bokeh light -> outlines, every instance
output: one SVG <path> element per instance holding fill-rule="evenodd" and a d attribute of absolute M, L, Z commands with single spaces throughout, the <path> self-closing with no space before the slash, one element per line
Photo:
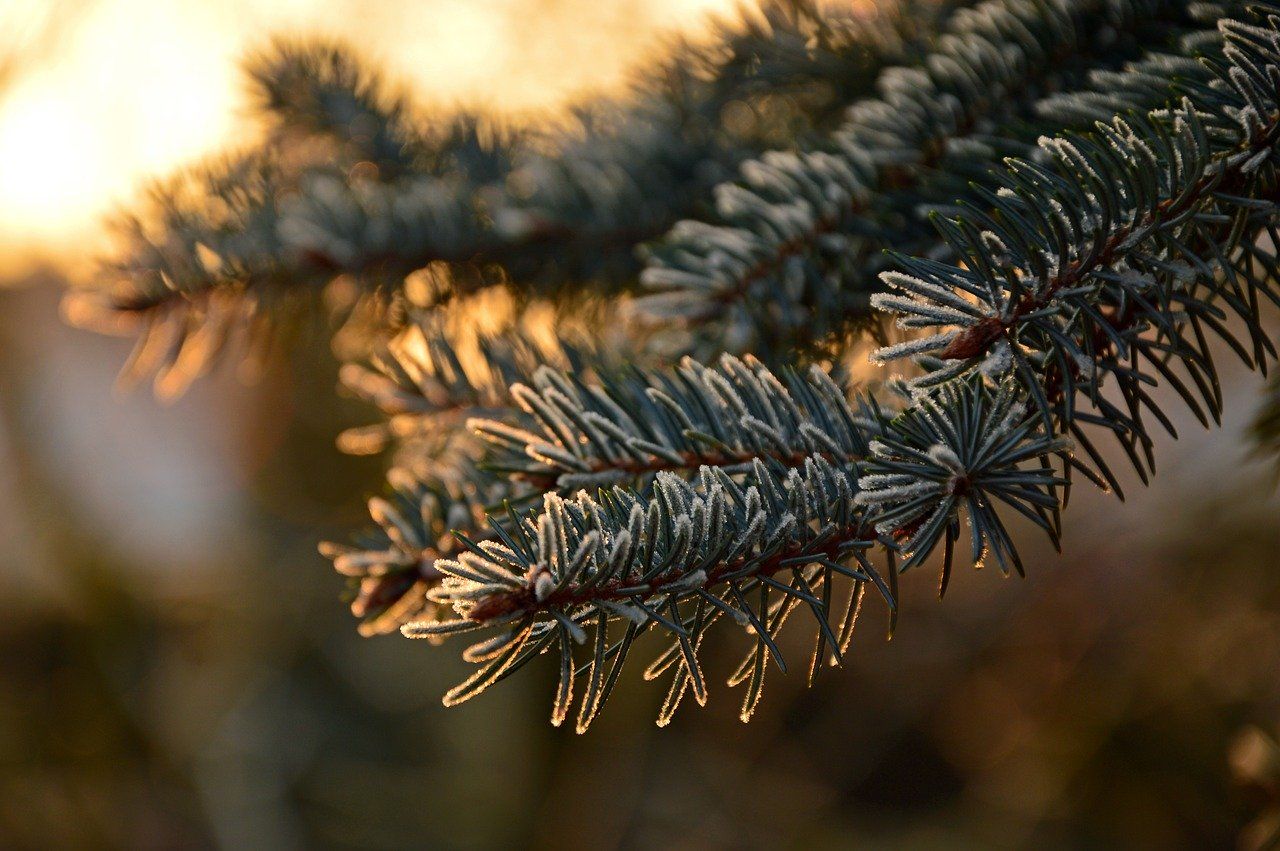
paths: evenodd
<path fill-rule="evenodd" d="M 481 105 L 511 115 L 550 110 L 578 92 L 610 90 L 623 81 L 660 34 L 676 28 L 695 33 L 711 12 L 731 10 L 733 0 L 657 0 L 608 4 L 581 0 L 450 0 L 361 2 L 298 0 L 262 3 L 235 0 L 6 0 L 0 12 L 1 49 L 12 57 L 7 83 L 0 77 L 0 273 L 36 258 L 84 273 L 95 250 L 104 247 L 103 216 L 135 196 L 142 183 L 219 150 L 248 143 L 255 132 L 247 120 L 239 60 L 273 33 L 335 35 L 359 46 L 429 103 Z"/>

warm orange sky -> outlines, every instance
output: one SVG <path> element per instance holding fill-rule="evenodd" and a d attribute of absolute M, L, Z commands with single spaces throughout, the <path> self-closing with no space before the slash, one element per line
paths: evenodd
<path fill-rule="evenodd" d="M 242 139 L 246 129 L 237 59 L 271 34 L 311 32 L 341 36 L 383 61 L 394 78 L 410 81 L 425 98 L 487 104 L 505 110 L 544 109 L 585 88 L 609 87 L 642 60 L 658 32 L 670 28 L 697 29 L 709 11 L 731 9 L 730 0 L 270 0 L 0 0 L 0 267 L 10 270 L 37 251 L 75 269 L 101 244 L 101 218 L 117 204 L 130 198 L 144 180 Z M 17 56 L 17 71 L 5 82 L 2 69 L 5 58 Z"/>

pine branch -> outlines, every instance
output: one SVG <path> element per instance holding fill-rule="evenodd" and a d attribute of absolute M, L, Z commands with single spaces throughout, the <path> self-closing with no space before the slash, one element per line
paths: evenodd
<path fill-rule="evenodd" d="M 774 151 L 742 165 L 740 181 L 717 186 L 717 222 L 683 221 L 649 251 L 649 264 L 641 279 L 653 293 L 637 305 L 654 320 L 693 327 L 692 348 L 724 345 L 784 357 L 795 346 L 816 343 L 869 316 L 868 297 L 874 291 L 880 251 L 886 246 L 924 255 L 935 242 L 923 214 L 968 193 L 966 179 L 981 178 L 994 156 L 1023 151 L 1036 134 L 1036 102 L 1047 93 L 1079 84 L 1089 70 L 1111 66 L 1187 22 L 1182 2 L 1129 3 L 1106 0 L 991 0 L 956 15 L 933 53 L 913 67 L 892 68 L 881 74 L 880 97 L 856 103 L 842 127 L 815 147 L 794 152 Z"/>
<path fill-rule="evenodd" d="M 1101 69 L 1088 73 L 1088 87 L 1079 90 L 1059 92 L 1036 103 L 1036 112 L 1042 118 L 1060 128 L 1090 128 L 1099 122 L 1110 122 L 1115 115 L 1149 111 L 1167 104 L 1172 94 L 1172 84 L 1180 79 L 1204 81 L 1212 77 L 1212 69 L 1200 60 L 1203 56 L 1219 59 L 1224 45 L 1216 23 L 1230 11 L 1240 13 L 1247 11 L 1248 3 L 1229 2 L 1217 5 L 1198 4 L 1189 8 L 1188 13 L 1205 28 L 1189 32 L 1179 39 L 1173 52 L 1148 51 L 1140 60 L 1125 64 L 1122 69 Z"/>
<path fill-rule="evenodd" d="M 529 141 L 517 130 L 466 110 L 450 115 L 428 115 L 402 86 L 395 85 L 367 63 L 352 46 L 338 41 L 310 39 L 301 41 L 277 38 L 260 52 L 250 55 L 244 64 L 257 113 L 269 119 L 277 146 L 291 158 L 303 150 L 309 164 L 317 156 L 306 148 L 316 140 L 329 143 L 324 160 L 342 174 L 385 183 L 412 176 L 462 174 L 475 186 L 503 180 L 512 170 L 511 155 Z"/>
<path fill-rule="evenodd" d="M 184 172 L 150 189 L 144 210 L 115 221 L 116 239 L 127 247 L 120 259 L 105 267 L 98 288 L 71 292 L 64 302 L 64 316 L 75 325 L 104 331 L 137 335 L 138 341 L 123 373 L 129 380 L 155 375 L 158 396 L 178 396 L 226 350 L 237 350 L 240 357 L 257 358 L 267 346 L 278 320 L 291 315 L 312 293 L 296 285 L 289 250 L 273 226 L 279 215 L 279 163 L 260 153 L 248 153 Z"/>
<path fill-rule="evenodd" d="M 1022 562 L 995 508 L 998 503 L 1010 507 L 1042 529 L 1057 548 L 1061 529 L 1057 488 L 1067 486 L 1070 480 L 1054 476 L 1047 464 L 1050 453 L 1066 459 L 1072 449 L 1070 442 L 1038 433 L 1038 419 L 1027 416 L 1027 404 L 1013 382 L 1003 382 L 991 393 L 980 375 L 946 384 L 933 393 L 924 394 L 890 425 L 885 438 L 872 444 L 873 456 L 863 468 L 858 504 L 873 507 L 878 531 L 901 538 L 904 554 L 903 571 L 924 561 L 944 538 L 946 547 L 939 595 L 945 593 L 953 559 L 953 546 L 961 536 L 958 508 L 965 507 L 970 531 L 971 557 L 976 566 L 992 555 L 1004 574 L 1013 566 L 1021 576 L 1024 572 Z M 1019 465 L 1039 458 L 1041 467 L 1025 470 Z"/>

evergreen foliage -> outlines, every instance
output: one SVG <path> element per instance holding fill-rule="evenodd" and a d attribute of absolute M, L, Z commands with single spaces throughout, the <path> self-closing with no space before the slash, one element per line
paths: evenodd
<path fill-rule="evenodd" d="M 284 307 L 340 276 L 377 301 L 394 297 L 409 274 L 436 261 L 453 265 L 452 288 L 460 293 L 514 281 L 520 290 L 578 296 L 625 287 L 636 271 L 633 246 L 700 208 L 707 190 L 749 155 L 829 123 L 848 100 L 867 89 L 883 66 L 920 53 L 930 20 L 947 14 L 946 4 L 910 5 L 871 19 L 821 9 L 809 0 L 776 0 L 740 21 L 718 22 L 709 43 L 675 42 L 660 66 L 642 71 L 626 96 L 583 103 L 564 121 L 533 128 L 508 127 L 474 114 L 432 115 L 418 109 L 343 44 L 280 42 L 250 62 L 250 76 L 273 132 L 263 147 L 189 171 L 154 188 L 145 207 L 118 223 L 124 248 L 104 276 L 109 286 L 72 304 L 72 321 L 92 327 L 142 326 L 137 362 L 165 382 L 175 360 L 187 376 L 228 345 L 256 346 Z"/>
<path fill-rule="evenodd" d="M 1088 73 L 1135 57 L 1141 44 L 1159 44 L 1185 23 L 1187 5 L 1179 2 L 1057 2 L 1053 0 L 992 0 L 956 13 L 939 35 L 935 50 L 915 65 L 886 69 L 876 84 L 878 96 L 853 103 L 842 126 L 811 150 L 773 151 L 742 164 L 740 180 L 715 187 L 716 221 L 680 221 L 665 239 L 648 247 L 649 263 L 641 279 L 652 292 L 638 307 L 658 317 L 674 316 L 698 331 L 689 344 L 695 351 L 726 346 L 752 350 L 781 348 L 780 358 L 800 344 L 820 341 L 867 317 L 883 248 L 922 252 L 932 244 L 928 214 L 973 194 L 969 182 L 985 180 L 994 159 L 1027 150 L 1038 134 L 1061 126 L 1037 120 L 1036 104 L 1045 94 L 1073 87 Z"/>
<path fill-rule="evenodd" d="M 265 147 L 161 190 L 96 300 L 109 318 L 143 318 L 138 368 L 157 371 L 161 390 L 180 390 L 236 333 L 251 332 L 321 285 L 350 312 L 357 344 L 342 383 L 378 408 L 386 421 L 341 436 L 343 449 L 371 454 L 395 445 L 389 495 L 369 501 L 374 528 L 354 544 L 321 547 L 346 578 L 361 632 L 476 639 L 462 654 L 477 670 L 444 698 L 449 705 L 469 700 L 544 653 L 558 661 L 551 722 L 590 726 L 646 633 L 660 645 L 644 676 L 670 683 L 658 720 L 665 725 L 686 694 L 705 704 L 710 686 L 699 652 L 713 624 L 731 622 L 747 633 L 747 654 L 728 682 L 746 687 L 740 715 L 750 718 L 770 666 L 786 671 L 784 623 L 805 620 L 813 637 L 808 676 L 843 657 L 868 589 L 897 623 L 899 574 L 937 558 L 944 593 L 957 558 L 1022 574 L 1018 526 L 1039 528 L 1058 547 L 1067 497 L 1077 475 L 1124 498 L 1104 442 L 1113 443 L 1145 484 L 1155 472 L 1156 427 L 1177 436 L 1164 402 L 1176 397 L 1206 426 L 1221 419 L 1223 396 L 1214 359 L 1227 351 L 1262 372 L 1276 355 L 1265 312 L 1277 304 L 1277 143 L 1280 133 L 1280 8 L 1266 3 L 1191 4 L 1172 0 L 989 0 L 973 7 L 911 6 L 866 22 L 805 3 L 775 3 L 701 47 L 684 46 L 625 98 L 584 106 L 578 128 L 538 135 L 461 114 L 425 128 L 412 103 L 335 47 L 278 44 L 251 66 L 273 129 Z M 874 362 L 902 364 L 906 376 L 854 386 L 845 361 L 865 332 L 878 342 Z M 744 131 L 737 106 L 749 104 L 760 119 Z"/>

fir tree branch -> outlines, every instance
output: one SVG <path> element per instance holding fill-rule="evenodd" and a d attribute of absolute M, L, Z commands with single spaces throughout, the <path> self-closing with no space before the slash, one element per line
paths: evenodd
<path fill-rule="evenodd" d="M 376 268 L 404 273 L 431 261 L 495 263 L 506 268 L 509 279 L 544 292 L 599 280 L 626 285 L 634 275 L 633 245 L 656 236 L 701 202 L 707 188 L 768 141 L 725 123 L 725 115 L 735 103 L 751 104 L 765 86 L 774 98 L 790 89 L 802 90 L 815 80 L 837 87 L 840 95 L 864 91 L 882 65 L 913 50 L 906 38 L 911 28 L 924 25 L 903 14 L 872 19 L 824 17 L 819 7 L 807 2 L 772 3 L 740 25 L 722 24 L 711 49 L 682 41 L 671 47 L 670 56 L 622 99 L 587 104 L 575 111 L 573 126 L 531 146 L 527 156 L 514 153 L 507 187 L 494 186 L 476 194 L 484 203 L 478 223 L 455 223 L 446 206 L 443 216 L 423 186 L 353 186 L 345 194 L 342 181 L 330 179 L 305 192 L 297 218 L 309 234 L 310 252 L 345 270 Z"/>
<path fill-rule="evenodd" d="M 935 242 L 923 214 L 968 193 L 965 180 L 982 176 L 993 156 L 1022 151 L 1035 136 L 1036 102 L 1047 93 L 1076 85 L 1092 68 L 1113 67 L 1159 33 L 1177 32 L 1187 19 L 1182 2 L 1135 3 L 1086 0 L 1038 2 L 993 0 L 956 14 L 935 51 L 916 66 L 888 69 L 879 80 L 880 97 L 855 104 L 842 128 L 809 150 L 770 153 L 742 165 L 740 181 L 716 187 L 718 223 L 691 220 L 679 223 L 663 241 L 649 247 L 649 265 L 641 278 L 653 294 L 639 302 L 639 310 L 662 322 L 674 320 L 694 329 L 691 346 L 721 345 L 784 357 L 795 346 L 820 342 L 856 318 L 869 316 L 868 297 L 874 291 L 880 250 L 886 246 L 923 254 Z"/>
<path fill-rule="evenodd" d="M 494 497 L 492 486 L 476 490 L 474 476 L 469 483 L 445 479 L 425 481 L 394 467 L 388 477 L 392 487 L 389 497 L 376 497 L 369 500 L 369 511 L 376 525 L 350 545 L 328 542 L 320 544 L 320 554 L 333 561 L 335 570 L 348 580 L 347 594 L 353 615 L 359 619 L 359 633 L 365 637 L 396 631 L 403 623 L 438 617 L 438 608 L 428 597 L 428 592 L 439 584 L 443 575 L 435 566 L 438 559 L 459 555 L 463 545 L 453 529 L 477 528 L 483 522 L 485 501 Z"/>
<path fill-rule="evenodd" d="M 1099 126 L 1097 138 L 1062 137 L 1042 143 L 1056 166 L 1012 160 L 983 208 L 938 224 L 961 265 L 899 257 L 904 271 L 887 276 L 894 291 L 875 300 L 910 326 L 938 331 L 908 346 L 930 371 L 915 383 L 918 398 L 870 444 L 871 458 L 838 464 L 811 455 L 802 473 L 754 461 L 748 473 L 704 466 L 694 484 L 660 471 L 649 498 L 616 488 L 570 501 L 550 494 L 540 515 L 516 518 L 497 541 L 477 544 L 457 559 L 438 563 L 447 578 L 433 597 L 456 608 L 459 619 L 404 627 L 408 635 L 438 636 L 489 628 L 497 632 L 465 653 L 482 667 L 446 697 L 447 704 L 469 699 L 545 650 L 557 650 L 562 661 L 552 723 L 566 719 L 578 676 L 588 680 L 577 727 L 584 729 L 599 710 L 639 629 L 662 629 L 674 640 L 649 673 L 674 671 L 672 688 L 659 719 L 663 724 L 687 691 L 702 703 L 708 691 L 697 652 L 707 627 L 725 614 L 751 626 L 761 645 L 745 667 L 755 671 L 775 647 L 773 624 L 801 605 L 813 609 L 821 642 L 839 646 L 828 619 L 832 570 L 864 584 L 879 575 L 862 553 L 880 544 L 905 553 L 904 570 L 944 547 L 943 589 L 968 515 L 971 556 L 1022 571 L 1022 563 L 996 505 L 1012 510 L 1059 541 L 1059 506 L 1076 462 L 1060 433 L 1106 422 L 1149 446 L 1139 410 L 1159 411 L 1142 386 L 1157 381 L 1137 368 L 1138 357 L 1200 409 L 1168 364 L 1180 361 L 1213 412 L 1217 400 L 1204 328 L 1232 341 L 1216 299 L 1257 323 L 1257 297 L 1275 272 L 1274 246 L 1260 248 L 1255 237 L 1276 231 L 1274 153 L 1280 124 L 1280 35 L 1273 15 L 1264 28 L 1229 20 L 1220 24 L 1225 46 L 1209 83 L 1188 85 L 1180 106 Z M 552 434 L 583 409 L 562 401 L 541 416 Z M 1099 392 L 1107 376 L 1125 398 L 1127 413 L 1106 402 Z M 788 598 L 780 607 L 745 602 L 756 588 Z M 562 433 L 568 466 L 586 456 L 569 450 L 580 436 Z M 616 643 L 608 627 L 621 618 L 632 624 Z M 1096 405 L 1102 417 L 1075 408 L 1077 394 Z M 950 346 L 965 346 L 962 360 L 943 360 Z M 578 665 L 575 645 L 593 648 L 585 665 Z M 778 580 L 785 567 L 797 568 L 788 582 Z M 1274 351 L 1251 335 L 1252 340 L 1267 357 Z M 572 387 L 558 388 L 570 403 Z"/>
<path fill-rule="evenodd" d="M 273 227 L 279 215 L 279 164 L 270 156 L 255 151 L 187 171 L 151 188 L 145 208 L 114 222 L 117 239 L 127 247 L 121 257 L 105 267 L 96 289 L 72 291 L 64 300 L 64 316 L 75 325 L 103 331 L 137 335 L 138 341 L 122 374 L 131 380 L 155 374 L 157 394 L 168 398 L 179 394 L 225 350 L 238 350 L 239 357 L 258 358 L 269 342 L 272 328 L 294 312 L 312 293 L 296 285 L 288 248 Z"/>
<path fill-rule="evenodd" d="M 435 563 L 446 577 L 431 598 L 454 607 L 460 619 L 407 624 L 402 631 L 412 637 L 439 637 L 485 629 L 497 632 L 463 653 L 481 669 L 445 697 L 446 705 L 466 701 L 547 649 L 558 649 L 563 664 L 552 720 L 557 725 L 567 717 L 575 677 L 589 680 L 576 726 L 584 731 L 609 694 L 600 677 L 612 659 L 608 682 L 613 682 L 637 632 L 653 628 L 673 638 L 672 649 L 649 670 L 655 674 L 674 666 L 674 682 L 658 723 L 665 724 L 687 690 L 705 704 L 708 689 L 696 652 L 706 629 L 724 614 L 755 634 L 757 646 L 745 667 L 752 671 L 743 716 L 748 719 L 758 697 L 765 653 L 786 670 L 775 639 L 784 617 L 769 598 L 810 609 L 819 627 L 816 659 L 840 659 L 864 585 L 874 584 L 893 610 L 897 568 L 891 557 L 884 574 L 874 566 L 870 551 L 924 517 L 929 518 L 911 540 L 922 545 L 933 539 L 931 526 L 954 524 L 961 502 L 968 507 L 977 552 L 1007 553 L 1008 537 L 992 508 L 998 500 L 1032 517 L 1057 506 L 1055 490 L 1061 482 L 1046 465 L 1023 466 L 1063 447 L 1037 434 L 1037 424 L 1016 407 L 1008 390 L 994 395 L 976 381 L 956 390 L 930 413 L 946 420 L 930 422 L 927 415 L 897 422 L 861 482 L 858 464 L 833 464 L 820 454 L 808 457 L 801 468 L 786 470 L 756 458 L 744 473 L 703 466 L 693 483 L 667 472 L 658 473 L 650 498 L 614 486 L 595 499 L 582 492 L 573 500 L 548 494 L 542 511 L 493 527 L 499 539 L 472 544 L 459 558 Z M 832 622 L 831 587 L 839 576 L 853 581 L 839 636 Z M 904 496 L 896 480 L 904 472 L 935 483 Z M 628 624 L 625 637 L 614 645 L 608 631 L 613 623 Z M 575 645 L 588 647 L 588 664 L 577 663 Z M 907 563 L 917 563 L 928 551 L 921 549 Z"/>
<path fill-rule="evenodd" d="M 1117 484 L 1079 426 L 1100 426 L 1117 436 L 1144 481 L 1153 465 L 1145 411 L 1172 432 L 1171 424 L 1145 389 L 1165 380 L 1203 422 L 1218 417 L 1222 399 L 1207 341 L 1210 333 L 1226 341 L 1248 365 L 1263 367 L 1276 352 L 1259 325 L 1259 299 L 1280 303 L 1274 287 L 1275 249 L 1258 241 L 1276 230 L 1274 151 L 1280 129 L 1276 88 L 1269 75 L 1280 59 L 1274 31 L 1228 20 L 1220 24 L 1225 44 L 1222 61 L 1208 60 L 1214 77 L 1206 82 L 1181 81 L 1186 94 L 1177 108 L 1112 120 L 1092 138 L 1064 137 L 1041 142 L 1057 169 L 1012 160 L 1001 190 L 988 196 L 992 212 L 970 208 L 961 220 L 939 220 L 941 231 L 964 266 L 951 267 L 918 259 L 899 258 L 903 271 L 884 276 L 893 292 L 875 298 L 881 308 L 899 314 L 901 325 L 932 330 L 934 334 L 879 352 L 880 360 L 912 354 L 929 370 L 915 386 L 937 385 L 974 369 L 1015 373 L 1046 422 L 1068 431 L 1085 447 L 1107 483 Z M 1225 324 L 1221 303 L 1243 320 L 1254 354 Z M 1122 409 L 1107 400 L 1099 391 L 1107 377 L 1122 395 Z M 1169 361 L 1181 365 L 1194 391 L 1170 369 Z M 1089 401 L 1098 415 L 1081 410 L 1076 397 Z"/>
<path fill-rule="evenodd" d="M 245 298 L 262 321 L 291 293 L 319 290 L 337 275 L 349 275 L 375 298 L 398 291 L 406 275 L 435 261 L 483 269 L 502 267 L 505 275 L 460 275 L 467 286 L 489 286 L 496 280 L 558 296 L 566 286 L 578 294 L 591 286 L 627 284 L 636 272 L 631 248 L 696 209 L 707 187 L 724 178 L 738 162 L 769 144 L 774 122 L 733 122 L 731 104 L 749 106 L 794 90 L 792 102 L 827 114 L 831 99 L 861 93 L 886 62 L 900 61 L 946 6 L 906 7 L 901 15 L 875 17 L 829 15 L 808 0 L 779 0 L 741 23 L 721 24 L 719 37 L 706 46 L 681 43 L 623 97 L 587 103 L 566 126 L 544 133 L 502 134 L 465 115 L 432 122 L 451 128 L 443 135 L 414 132 L 412 110 L 348 52 L 330 45 L 282 46 L 255 64 L 259 90 L 288 126 L 339 138 L 337 146 L 370 155 L 375 169 L 345 168 L 342 159 L 316 162 L 306 147 L 278 144 L 245 160 L 262 166 L 255 190 L 229 195 L 220 189 L 246 180 L 239 165 L 201 168 L 183 203 L 169 197 L 172 186 L 157 192 L 158 222 L 135 228 L 95 303 L 72 306 L 78 316 L 111 325 L 119 312 L 146 324 L 165 324 L 161 336 L 188 335 L 205 326 L 207 302 Z M 207 295 L 216 289 L 229 294 L 224 300 Z"/>
<path fill-rule="evenodd" d="M 350 46 L 336 42 L 275 40 L 261 51 L 249 57 L 245 65 L 257 112 L 273 118 L 273 132 L 285 137 L 321 138 L 336 146 L 336 160 L 347 168 L 363 161 L 373 165 L 382 179 L 394 179 L 415 167 L 415 161 L 426 154 L 408 96 L 394 88 L 357 56 Z"/>
<path fill-rule="evenodd" d="M 340 434 L 338 447 L 352 454 L 375 454 L 397 443 L 397 463 L 428 476 L 422 469 L 441 460 L 440 452 L 429 450 L 429 446 L 472 445 L 465 424 L 470 417 L 487 416 L 505 418 L 517 412 L 508 387 L 531 379 L 540 365 L 583 373 L 608 368 L 638 354 L 634 341 L 593 330 L 610 325 L 612 312 L 593 304 L 574 311 L 559 311 L 545 301 L 519 305 L 503 292 L 491 291 L 421 310 L 383 348 L 368 357 L 346 363 L 340 371 L 340 381 L 351 393 L 376 406 L 386 420 Z"/>
<path fill-rule="evenodd" d="M 591 382 L 544 365 L 529 375 L 530 386 L 515 384 L 508 396 L 488 396 L 494 406 L 511 405 L 500 420 L 474 419 L 468 426 L 492 445 L 484 452 L 469 443 L 443 457 L 412 443 L 401 452 L 392 476 L 399 480 L 415 477 L 431 484 L 445 474 L 450 482 L 469 484 L 469 491 L 488 494 L 490 508 L 502 501 L 518 506 L 535 504 L 547 495 L 568 497 L 580 491 L 620 486 L 645 496 L 650 493 L 658 473 L 693 479 L 702 468 L 713 466 L 730 475 L 741 475 L 759 460 L 778 470 L 802 469 L 815 458 L 845 466 L 865 457 L 874 438 L 882 433 L 888 416 L 874 401 L 860 398 L 851 403 L 847 390 L 816 365 L 803 375 L 789 371 L 780 379 L 758 363 L 726 356 L 715 369 L 690 361 L 676 371 L 606 370 L 603 379 Z M 456 528 L 474 542 L 493 539 L 496 532 L 476 522 Z M 382 565 L 386 546 L 361 547 L 353 558 Z M 422 510 L 433 513 L 440 498 L 436 483 L 417 488 L 426 501 Z M 436 415 L 427 414 L 435 432 L 455 441 L 462 438 Z M 416 588 L 400 582 L 394 589 L 416 592 L 436 585 L 437 576 Z M 433 545 L 423 559 L 430 563 L 449 551 Z M 389 394 L 392 405 L 407 401 Z M 491 525 L 511 524 L 499 516 Z M 456 415 L 456 407 L 436 414 Z M 480 392 L 497 392 L 489 385 Z"/>
<path fill-rule="evenodd" d="M 755 711 L 770 660 L 786 671 L 779 632 L 797 610 L 813 615 L 809 676 L 845 652 L 868 586 L 886 601 L 896 627 L 899 575 L 941 551 L 941 594 L 959 553 L 1023 573 L 1010 518 L 1040 529 L 1056 547 L 1074 472 L 1121 492 L 1093 436 L 1110 433 L 1144 482 L 1154 470 L 1153 422 L 1177 436 L 1153 389 L 1169 387 L 1206 426 L 1223 408 L 1214 352 L 1225 344 L 1248 366 L 1265 370 L 1278 353 L 1260 314 L 1279 300 L 1280 5 L 1185 6 L 1178 0 L 991 0 L 956 16 L 916 66 L 883 73 L 878 99 L 862 99 L 826 150 L 802 140 L 797 153 L 758 156 L 718 198 L 728 227 L 681 224 L 650 265 L 648 309 L 713 324 L 715 349 L 757 348 L 757 354 L 653 370 L 657 348 L 580 320 L 587 294 L 610 297 L 603 311 L 616 317 L 635 241 L 702 207 L 702 193 L 767 142 L 731 118 L 730 103 L 761 104 L 823 82 L 840 98 L 862 96 L 874 70 L 917 56 L 916 31 L 901 19 L 845 26 L 781 3 L 708 48 L 685 48 L 627 100 L 584 108 L 579 126 L 547 135 L 487 135 L 482 122 L 464 115 L 442 131 L 424 132 L 406 103 L 346 53 L 284 47 L 259 66 L 264 99 L 279 121 L 271 147 L 178 181 L 156 193 L 150 217 L 132 220 L 117 285 L 96 295 L 108 318 L 144 325 L 135 366 L 175 392 L 239 335 L 266 330 L 284 307 L 322 289 L 333 302 L 386 309 L 357 335 L 370 348 L 394 326 L 402 334 L 366 368 L 348 366 L 345 383 L 382 409 L 389 424 L 345 437 L 348 448 L 370 450 L 404 437 L 387 495 L 369 502 L 374 529 L 352 546 L 326 544 L 366 635 L 399 628 L 410 637 L 481 636 L 462 656 L 478 668 L 444 700 L 461 704 L 546 652 L 560 663 L 551 720 L 585 730 L 599 713 L 644 633 L 666 642 L 644 675 L 671 681 L 658 721 L 666 724 L 687 693 L 703 704 L 710 690 L 699 652 L 714 623 L 735 621 L 749 636 L 747 657 L 727 679 L 745 686 L 742 719 Z M 895 317 L 910 336 L 877 352 L 879 362 L 911 358 L 919 370 L 892 407 L 850 393 L 823 368 L 800 369 L 795 343 L 867 319 L 867 306 Z M 500 283 L 516 307 L 505 326 L 465 325 Z M 541 338 L 523 320 L 554 301 L 570 306 Z M 429 433 L 468 444 L 448 459 L 415 440 Z M 432 261 L 445 277 L 405 276 Z M 933 209 L 936 235 L 923 231 L 924 208 Z M 894 35 L 883 49 L 868 50 L 877 32 Z M 899 249 L 888 262 L 871 256 L 883 246 Z M 767 123 L 795 137 L 796 122 Z"/>
<path fill-rule="evenodd" d="M 705 465 L 734 470 L 760 458 L 785 467 L 797 467 L 814 455 L 839 465 L 866 456 L 869 441 L 881 431 L 886 416 L 871 401 L 860 399 L 850 405 L 846 391 L 817 365 L 804 374 L 786 371 L 781 380 L 756 360 L 724 356 L 715 369 L 688 359 L 673 373 L 636 372 L 589 385 L 568 374 L 543 368 L 534 374 L 531 385 L 518 384 L 511 392 L 528 417 L 529 428 L 513 427 L 511 423 L 477 418 L 468 424 L 497 448 L 484 459 L 484 466 L 545 491 L 569 493 L 625 483 L 639 491 L 654 474 L 671 471 L 689 475 Z"/>

